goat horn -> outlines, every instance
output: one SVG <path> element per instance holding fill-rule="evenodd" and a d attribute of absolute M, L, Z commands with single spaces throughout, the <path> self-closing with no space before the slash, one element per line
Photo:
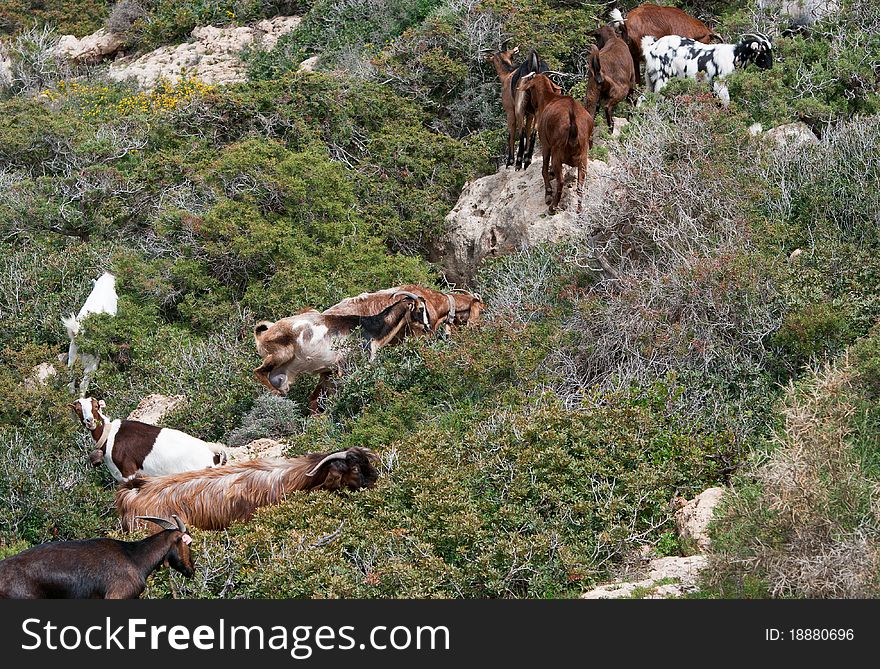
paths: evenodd
<path fill-rule="evenodd" d="M 398 291 L 393 294 L 393 297 L 397 297 L 401 295 L 411 298 L 416 300 L 425 301 L 425 298 L 423 297 L 407 291 Z"/>
<path fill-rule="evenodd" d="M 309 472 L 306 475 L 311 477 L 315 475 L 321 468 L 325 464 L 330 461 L 340 459 L 344 460 L 347 456 L 347 451 L 341 451 L 329 455 L 325 457 Z"/>
<path fill-rule="evenodd" d="M 185 523 L 181 519 L 178 515 L 172 515 L 172 519 L 176 522 L 177 528 L 181 533 L 186 534 L 187 530 Z"/>
<path fill-rule="evenodd" d="M 138 520 L 143 520 L 155 523 L 156 524 L 166 530 L 178 530 L 178 525 L 164 518 L 149 516 L 136 516 L 135 519 Z M 172 516 L 175 518 L 177 516 Z"/>

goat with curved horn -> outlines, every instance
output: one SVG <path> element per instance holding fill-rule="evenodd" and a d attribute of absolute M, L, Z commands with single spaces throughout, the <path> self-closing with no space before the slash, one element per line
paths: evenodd
<path fill-rule="evenodd" d="M 135 520 L 142 520 L 154 523 L 165 530 L 179 530 L 185 533 L 185 526 L 182 530 L 178 524 L 161 517 L 151 516 L 136 516 Z M 179 518 L 174 514 L 173 518 L 180 522 Z"/>
<path fill-rule="evenodd" d="M 327 463 L 334 460 L 345 460 L 347 456 L 347 451 L 342 451 L 333 453 L 325 457 L 310 471 L 306 473 L 306 476 L 312 477 Z"/>

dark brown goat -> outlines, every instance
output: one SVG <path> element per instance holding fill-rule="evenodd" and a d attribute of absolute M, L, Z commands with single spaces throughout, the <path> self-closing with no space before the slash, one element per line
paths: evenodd
<path fill-rule="evenodd" d="M 549 205 L 550 213 L 555 213 L 561 197 L 565 177 L 564 164 L 577 167 L 577 211 L 581 212 L 584 184 L 588 165 L 589 149 L 592 143 L 593 119 L 581 103 L 569 96 L 561 95 L 551 80 L 545 75 L 535 74 L 522 78 L 520 88 L 529 93 L 536 105 L 538 112 L 538 130 L 541 142 L 543 158 L 542 172 L 545 188 L 545 203 Z M 550 163 L 557 181 L 557 190 L 553 192 L 549 175 Z"/>
<path fill-rule="evenodd" d="M 140 541 L 128 542 L 105 538 L 50 542 L 31 548 L 0 562 L 0 597 L 18 599 L 66 598 L 71 599 L 102 598 L 107 599 L 137 599 L 146 587 L 146 577 L 163 565 L 172 567 L 187 577 L 192 577 L 194 570 L 189 545 L 192 540 L 180 518 L 173 516 L 175 522 L 153 517 L 140 517 L 161 526 L 162 531 Z"/>
<path fill-rule="evenodd" d="M 630 96 L 636 85 L 635 71 L 629 49 L 625 41 L 619 37 L 612 26 L 606 25 L 596 31 L 597 43 L 603 45 L 599 48 L 592 46 L 589 60 L 591 73 L 584 104 L 587 110 L 595 120 L 599 105 L 604 108 L 609 130 L 614 131 L 613 112 L 619 102 Z"/>
<path fill-rule="evenodd" d="M 611 10 L 611 24 L 621 29 L 623 37 L 627 41 L 633 62 L 636 79 L 640 78 L 640 62 L 642 58 L 641 43 L 643 37 L 652 36 L 658 39 L 668 35 L 677 35 L 710 44 L 715 39 L 721 42 L 721 38 L 702 22 L 679 9 L 646 3 L 628 12 L 625 19 L 617 9 Z"/>
<path fill-rule="evenodd" d="M 224 529 L 234 522 L 249 520 L 258 508 L 282 502 L 287 495 L 296 491 L 356 489 L 373 486 L 378 476 L 375 466 L 376 456 L 366 449 L 351 448 L 331 454 L 313 453 L 290 459 L 257 459 L 199 471 L 133 480 L 116 490 L 116 505 L 124 528 L 133 529 L 142 515 L 176 514 L 195 527 L 212 530 Z"/>
<path fill-rule="evenodd" d="M 519 90 L 518 85 L 521 78 L 533 72 L 544 72 L 549 69 L 546 63 L 533 49 L 523 63 L 515 66 L 512 59 L 519 51 L 518 47 L 511 50 L 497 52 L 487 56 L 487 60 L 493 64 L 501 82 L 501 101 L 507 117 L 508 135 L 508 150 L 506 166 L 514 165 L 517 170 L 528 167 L 531 162 L 536 138 L 535 123 L 536 110 L 529 98 Z M 518 137 L 518 149 L 514 152 Z"/>

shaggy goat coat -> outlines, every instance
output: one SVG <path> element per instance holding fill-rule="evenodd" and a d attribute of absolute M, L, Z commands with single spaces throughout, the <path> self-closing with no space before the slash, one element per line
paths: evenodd
<path fill-rule="evenodd" d="M 328 459 L 328 454 L 314 453 L 291 459 L 258 459 L 200 471 L 159 477 L 136 479 L 122 486 L 116 493 L 116 505 L 124 528 L 131 530 L 138 524 L 137 516 L 178 516 L 191 526 L 211 530 L 224 529 L 236 521 L 248 521 L 259 507 L 281 503 L 289 493 L 296 491 L 358 489 L 373 486 L 378 476 L 374 464 L 375 456 L 367 449 L 351 448 Z"/>

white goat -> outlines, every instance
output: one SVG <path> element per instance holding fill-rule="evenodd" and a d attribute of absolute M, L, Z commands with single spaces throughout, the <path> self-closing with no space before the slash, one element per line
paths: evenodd
<path fill-rule="evenodd" d="M 93 280 L 93 288 L 77 315 L 72 314 L 68 317 L 62 317 L 62 322 L 66 329 L 70 340 L 68 355 L 68 368 L 73 369 L 78 355 L 78 347 L 76 343 L 76 337 L 80 332 L 82 323 L 90 314 L 100 314 L 105 313 L 115 317 L 117 310 L 117 295 L 115 289 L 115 278 L 112 274 L 105 272 L 97 280 Z M 79 388 L 81 398 L 86 395 L 91 378 L 98 368 L 99 360 L 97 356 L 82 352 L 79 356 L 83 363 L 84 373 Z M 74 379 L 69 386 L 71 393 L 76 393 L 76 384 Z"/>
<path fill-rule="evenodd" d="M 641 45 L 645 63 L 645 83 L 647 92 L 660 92 L 672 78 L 702 78 L 713 83 L 713 89 L 726 107 L 730 101 L 728 89 L 722 80 L 736 69 L 752 62 L 761 69 L 769 69 L 773 65 L 771 40 L 764 35 L 750 34 L 744 36 L 737 44 L 706 44 L 676 35 L 669 35 L 659 39 L 649 36 L 642 38 Z"/>

